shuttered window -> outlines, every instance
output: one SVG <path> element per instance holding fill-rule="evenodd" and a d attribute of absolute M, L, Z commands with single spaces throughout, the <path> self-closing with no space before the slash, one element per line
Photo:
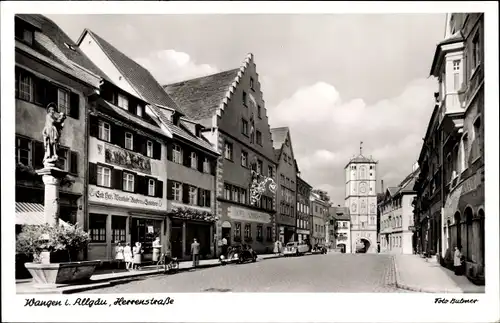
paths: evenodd
<path fill-rule="evenodd" d="M 97 185 L 103 186 L 106 187 L 111 187 L 111 170 L 110 168 L 99 165 L 97 167 Z"/>
<path fill-rule="evenodd" d="M 155 196 L 155 188 L 156 184 L 154 179 L 149 179 L 148 182 L 148 195 L 151 196 Z"/>
<path fill-rule="evenodd" d="M 147 149 L 146 153 L 147 157 L 153 157 L 153 142 L 148 140 L 147 143 Z"/>

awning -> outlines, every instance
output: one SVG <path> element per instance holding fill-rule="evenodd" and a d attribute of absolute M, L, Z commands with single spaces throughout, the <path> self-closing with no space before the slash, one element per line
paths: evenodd
<path fill-rule="evenodd" d="M 16 202 L 16 225 L 42 225 L 46 223 L 45 220 L 44 206 L 42 204 L 36 203 L 20 202 Z M 60 219 L 59 221 L 60 225 L 69 226 L 68 223 Z"/>

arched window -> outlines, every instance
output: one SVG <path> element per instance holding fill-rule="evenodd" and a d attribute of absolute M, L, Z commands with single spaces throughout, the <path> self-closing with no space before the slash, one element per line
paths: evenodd
<path fill-rule="evenodd" d="M 465 211 L 466 225 L 466 234 L 467 240 L 465 253 L 467 261 L 473 261 L 472 257 L 473 255 L 474 247 L 474 243 L 473 222 L 473 214 L 472 209 L 468 207 Z"/>

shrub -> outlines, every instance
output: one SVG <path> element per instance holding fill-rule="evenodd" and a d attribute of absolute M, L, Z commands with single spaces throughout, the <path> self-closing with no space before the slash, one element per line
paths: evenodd
<path fill-rule="evenodd" d="M 71 257 L 86 247 L 90 241 L 89 234 L 76 225 L 60 226 L 53 226 L 46 224 L 42 225 L 27 225 L 23 226 L 21 233 L 18 235 L 16 243 L 16 252 L 34 256 L 34 262 L 39 262 L 39 256 L 42 251 L 47 251 L 53 253 L 66 251 L 71 262 Z"/>

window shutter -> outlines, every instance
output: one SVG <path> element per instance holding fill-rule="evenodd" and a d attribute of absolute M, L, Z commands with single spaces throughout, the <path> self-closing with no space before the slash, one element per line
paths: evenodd
<path fill-rule="evenodd" d="M 79 119 L 79 110 L 80 104 L 79 99 L 80 101 L 80 97 L 77 93 L 71 92 L 70 95 L 70 109 L 69 116 L 75 119 Z"/>
<path fill-rule="evenodd" d="M 34 147 L 33 152 L 34 150 L 33 159 L 33 166 L 36 170 L 37 169 L 43 168 L 43 161 L 45 152 L 43 143 L 39 141 L 34 141 L 33 143 Z"/>
<path fill-rule="evenodd" d="M 202 153 L 198 154 L 198 171 L 203 172 L 203 164 L 205 157 Z"/>
<path fill-rule="evenodd" d="M 144 141 L 145 140 L 143 136 L 137 133 L 133 135 L 133 151 L 140 153 L 142 153 L 142 145 Z"/>
<path fill-rule="evenodd" d="M 173 181 L 169 180 L 167 180 L 167 199 L 169 200 L 173 200 Z"/>
<path fill-rule="evenodd" d="M 189 185 L 187 184 L 182 184 L 182 193 L 183 197 L 182 199 L 183 203 L 188 204 L 189 204 Z"/>
<path fill-rule="evenodd" d="M 134 175 L 134 193 L 143 194 L 144 194 L 144 187 L 143 182 L 144 184 L 145 177 L 136 174 L 132 174 Z"/>
<path fill-rule="evenodd" d="M 171 161 L 173 160 L 172 155 L 173 157 L 173 146 L 171 141 L 168 141 L 166 145 L 167 147 L 167 158 L 170 162 Z"/>
<path fill-rule="evenodd" d="M 208 207 L 212 206 L 211 205 L 211 191 L 209 190 L 204 191 L 206 192 L 205 206 Z"/>
<path fill-rule="evenodd" d="M 190 167 L 190 158 L 191 150 L 187 147 L 183 147 L 183 165 L 187 167 Z"/>
<path fill-rule="evenodd" d="M 89 163 L 89 184 L 96 185 L 97 183 L 97 165 L 94 163 Z"/>
<path fill-rule="evenodd" d="M 157 180 L 156 179 L 155 195 L 156 197 L 163 198 L 163 181 Z"/>
<path fill-rule="evenodd" d="M 112 169 L 112 188 L 122 190 L 123 186 L 123 179 L 122 170 L 116 169 Z"/>
<path fill-rule="evenodd" d="M 74 151 L 70 151 L 70 173 L 74 174 L 78 174 L 78 153 Z"/>
<path fill-rule="evenodd" d="M 98 131 L 99 123 L 98 119 L 96 116 L 92 116 L 92 114 L 89 118 L 89 134 L 90 136 L 98 138 L 98 134 L 99 130 Z"/>
<path fill-rule="evenodd" d="M 153 158 L 156 159 L 161 160 L 161 154 L 162 146 L 159 142 L 153 141 Z"/>

